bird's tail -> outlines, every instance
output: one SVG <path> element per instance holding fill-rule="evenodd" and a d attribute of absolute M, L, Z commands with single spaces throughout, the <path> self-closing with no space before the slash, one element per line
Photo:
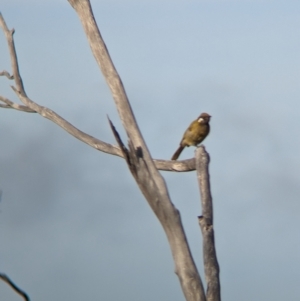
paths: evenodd
<path fill-rule="evenodd" d="M 177 160 L 177 159 L 183 150 L 184 148 L 185 147 L 180 145 L 179 147 L 174 154 L 171 159 L 172 160 Z"/>

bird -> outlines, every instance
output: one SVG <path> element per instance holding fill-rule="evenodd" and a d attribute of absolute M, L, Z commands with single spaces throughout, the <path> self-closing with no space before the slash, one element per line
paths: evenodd
<path fill-rule="evenodd" d="M 197 146 L 199 144 L 206 138 L 210 131 L 210 127 L 209 123 L 211 116 L 207 113 L 201 113 L 199 117 L 190 124 L 190 125 L 185 132 L 178 148 L 172 157 L 171 160 L 177 160 L 179 156 L 185 147 L 193 146 Z"/>

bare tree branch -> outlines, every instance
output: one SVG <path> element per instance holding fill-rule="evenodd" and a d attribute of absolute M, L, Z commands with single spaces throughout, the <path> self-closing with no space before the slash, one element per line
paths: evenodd
<path fill-rule="evenodd" d="M 0 104 L 0 107 L 5 108 L 15 109 L 18 110 L 30 113 L 35 113 L 37 112 L 33 110 L 26 106 L 17 104 L 4 97 L 0 95 L 0 101 L 4 102 L 7 105 L 4 105 Z"/>
<path fill-rule="evenodd" d="M 195 158 L 190 158 L 192 159 L 183 160 L 179 161 L 163 160 L 154 159 L 154 161 L 155 165 L 158 170 L 169 171 L 184 172 L 193 171 L 196 169 L 195 166 Z"/>
<path fill-rule="evenodd" d="M 82 141 L 96 149 L 104 152 L 122 157 L 122 154 L 119 148 L 110 144 L 106 143 L 83 132 L 75 127 L 59 115 L 50 109 L 41 106 L 37 104 L 17 90 L 13 87 L 14 91 L 22 102 L 45 118 L 49 119 L 61 127 L 74 137 Z"/>
<path fill-rule="evenodd" d="M 14 32 L 14 29 L 10 30 L 9 30 L 3 17 L 1 13 L 0 14 L 0 26 L 3 30 L 9 45 L 9 50 L 11 61 L 13 73 L 13 77 L 18 91 L 22 92 L 22 94 L 26 95 L 21 76 L 20 75 L 16 52 L 14 42 L 13 36 Z"/>
<path fill-rule="evenodd" d="M 174 260 L 175 266 L 175 271 L 178 276 L 186 300 L 191 301 L 206 300 L 201 280 L 190 251 L 182 225 L 179 211 L 175 207 L 170 200 L 167 188 L 164 180 L 156 168 L 143 138 L 138 127 L 121 80 L 114 66 L 98 28 L 91 9 L 89 0 L 68 0 L 76 11 L 80 19 L 93 54 L 105 78 L 112 93 L 121 120 L 129 138 L 129 147 L 127 161 L 128 166 L 137 183 L 152 209 L 158 218 L 166 233 Z M 125 148 L 118 138 L 120 148 Z M 112 127 L 116 137 L 115 129 Z"/>
<path fill-rule="evenodd" d="M 0 71 L 0 76 L 6 76 L 8 79 L 13 80 L 14 78 L 14 76 L 9 74 L 10 73 L 5 70 L 4 69 L 1 73 Z"/>
<path fill-rule="evenodd" d="M 199 146 L 196 151 L 196 164 L 198 180 L 199 185 L 200 189 L 202 208 L 202 216 L 198 217 L 200 227 L 202 232 L 203 238 L 203 253 L 204 259 L 205 275 L 207 286 L 207 291 L 206 295 L 207 301 L 220 301 L 221 299 L 220 289 L 219 270 L 219 266 L 217 258 L 214 239 L 213 218 L 213 206 L 211 193 L 210 186 L 208 164 L 209 166 L 209 155 L 205 150 L 204 146 Z"/>
<path fill-rule="evenodd" d="M 23 297 L 25 301 L 30 301 L 30 299 L 28 295 L 15 284 L 14 283 L 7 275 L 0 273 L 0 279 L 1 279 L 6 283 L 17 293 Z"/>

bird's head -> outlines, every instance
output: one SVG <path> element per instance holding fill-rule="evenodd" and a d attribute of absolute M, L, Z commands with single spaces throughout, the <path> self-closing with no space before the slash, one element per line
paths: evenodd
<path fill-rule="evenodd" d="M 198 118 L 198 120 L 197 118 L 198 123 L 205 124 L 209 123 L 211 116 L 209 114 L 205 113 L 201 113 L 201 114 Z"/>

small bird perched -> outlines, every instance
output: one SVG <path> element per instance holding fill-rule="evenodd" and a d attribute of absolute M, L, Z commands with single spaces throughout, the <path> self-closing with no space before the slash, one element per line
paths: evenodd
<path fill-rule="evenodd" d="M 185 132 L 178 148 L 172 157 L 171 160 L 177 160 L 177 159 L 185 147 L 193 146 L 197 146 L 199 144 L 206 138 L 209 133 L 210 129 L 209 122 L 211 117 L 210 115 L 206 113 L 202 113 L 197 119 L 193 121 Z"/>

